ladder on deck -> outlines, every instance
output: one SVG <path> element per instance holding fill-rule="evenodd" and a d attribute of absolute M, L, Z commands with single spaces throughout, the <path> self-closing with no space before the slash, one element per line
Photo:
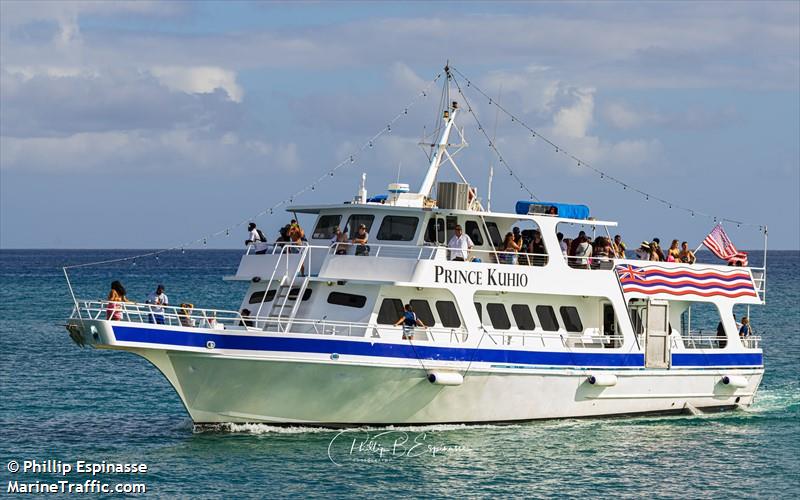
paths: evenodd
<path fill-rule="evenodd" d="M 297 265 L 291 273 L 287 269 L 287 274 L 283 275 L 278 282 L 269 312 L 268 317 L 277 321 L 278 329 L 285 331 L 290 330 L 292 322 L 296 315 L 310 280 L 310 269 L 306 269 L 304 276 L 300 276 L 301 271 L 306 261 L 310 247 L 306 246 L 289 248 L 300 248 L 300 256 Z M 285 318 L 288 320 L 285 325 L 281 326 L 281 320 Z M 296 287 L 297 293 L 292 292 Z M 294 301 L 290 306 L 290 301 Z M 285 317 L 284 312 L 288 312 Z"/>

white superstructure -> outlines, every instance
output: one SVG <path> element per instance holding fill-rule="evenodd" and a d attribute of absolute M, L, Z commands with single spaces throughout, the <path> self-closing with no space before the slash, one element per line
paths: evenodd
<path fill-rule="evenodd" d="M 733 314 L 734 304 L 763 304 L 764 269 L 604 258 L 566 258 L 560 251 L 557 232 L 604 234 L 617 223 L 588 219 L 588 208 L 555 204 L 563 213 L 546 215 L 548 204 L 518 202 L 515 213 L 487 212 L 457 166 L 449 149 L 467 144 L 455 122 L 459 107 L 452 101 L 443 112 L 442 134 L 434 148 L 429 169 L 417 193 L 397 181 L 387 196 L 369 200 L 363 181 L 354 201 L 340 204 L 292 206 L 290 212 L 317 216 L 304 245 L 274 244 L 265 255 L 248 248 L 235 275 L 224 278 L 250 283 L 239 311 L 164 308 L 165 325 L 148 323 L 152 305 L 122 303 L 122 320 L 108 320 L 109 302 L 79 300 L 66 328 L 78 344 L 134 352 L 150 360 L 171 382 L 195 423 L 241 422 L 300 423 L 327 425 L 493 422 L 724 408 L 751 404 L 764 372 L 759 337 L 740 338 Z M 525 237 L 541 235 L 544 251 L 508 253 L 497 250 L 503 238 L 517 226 Z M 701 335 L 691 328 L 691 307 L 700 303 L 713 304 L 719 312 L 720 329 Z M 459 224 L 475 243 L 466 261 L 452 261 L 445 245 Z M 352 237 L 362 223 L 369 234 L 368 247 L 330 242 L 337 226 Z M 408 303 L 426 327 L 415 327 L 411 339 L 395 324 Z M 462 182 L 437 184 L 439 170 L 448 163 Z M 461 144 L 450 143 L 457 134 Z"/>

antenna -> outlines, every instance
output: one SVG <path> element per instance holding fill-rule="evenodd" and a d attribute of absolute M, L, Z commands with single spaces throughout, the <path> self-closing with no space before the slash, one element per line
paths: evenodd
<path fill-rule="evenodd" d="M 492 191 L 493 171 L 493 163 L 490 163 L 489 172 L 489 177 L 487 191 L 487 211 L 491 212 L 491 195 Z M 492 143 L 496 143 L 496 135 L 499 118 L 499 114 L 500 110 L 499 107 L 496 107 L 496 112 Z M 499 102 L 502 94 L 502 82 L 499 87 L 497 102 Z"/>
<path fill-rule="evenodd" d="M 398 163 L 397 176 L 396 182 L 399 183 L 400 181 L 400 176 L 402 164 L 402 160 Z"/>

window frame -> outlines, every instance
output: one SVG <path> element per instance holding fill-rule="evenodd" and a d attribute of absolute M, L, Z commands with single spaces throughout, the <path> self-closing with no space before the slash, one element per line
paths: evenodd
<path fill-rule="evenodd" d="M 539 325 L 541 326 L 542 330 L 550 332 L 558 331 L 560 327 L 557 316 L 554 309 L 551 305 L 537 305 L 535 309 L 536 315 L 539 321 Z M 549 315 L 543 316 L 541 311 L 546 311 Z M 550 325 L 551 319 L 555 326 L 554 330 Z M 547 318 L 547 320 L 542 320 L 543 317 Z"/>
<path fill-rule="evenodd" d="M 504 304 L 502 303 L 487 303 L 486 305 L 487 315 L 489 316 L 490 322 L 492 326 L 495 330 L 509 330 L 511 327 L 511 322 L 508 313 Z M 504 318 L 504 323 L 501 324 L 504 326 L 497 326 L 494 315 L 493 310 L 498 313 L 501 311 Z"/>
<path fill-rule="evenodd" d="M 464 225 L 464 234 L 468 235 L 472 241 L 475 246 L 482 246 L 484 242 L 482 232 L 480 228 L 480 224 L 474 220 L 465 220 Z M 470 225 L 474 225 L 474 231 L 470 231 Z M 477 232 L 477 238 L 473 237 Z"/>
<path fill-rule="evenodd" d="M 454 301 L 448 300 L 437 300 L 434 305 L 440 320 L 443 327 L 448 328 L 458 328 L 462 327 L 463 323 L 456 305 Z M 446 311 L 443 315 L 442 307 L 452 307 L 452 311 Z M 444 318 L 452 319 L 454 313 L 457 324 L 452 323 Z"/>
<path fill-rule="evenodd" d="M 500 231 L 496 223 L 492 221 L 486 221 L 485 225 L 488 232 L 489 240 L 494 248 L 498 248 L 502 246 L 503 242 L 503 236 Z"/>
<path fill-rule="evenodd" d="M 402 300 L 398 298 L 388 297 L 382 298 L 381 304 L 378 310 L 378 314 L 376 318 L 376 323 L 383 325 L 393 325 L 402 317 L 404 310 L 404 305 Z M 397 313 L 391 321 L 386 320 L 384 317 L 383 321 L 381 315 L 384 311 L 384 305 L 387 304 L 393 304 L 391 303 L 399 304 L 399 312 L 397 308 L 392 312 Z"/>
<path fill-rule="evenodd" d="M 436 320 L 429 303 L 426 299 L 412 299 L 408 302 L 412 307 L 413 311 L 417 316 L 418 319 L 427 327 L 432 327 L 436 325 Z"/>
<path fill-rule="evenodd" d="M 369 235 L 374 222 L 375 216 L 374 214 L 364 214 L 354 213 L 349 215 L 343 231 L 347 234 L 348 239 L 354 239 L 358 232 L 358 226 L 363 223 L 366 227 L 366 231 Z M 354 218 L 359 221 L 354 225 L 350 223 Z M 364 222 L 360 220 L 361 218 L 370 220 L 368 222 Z"/>
<path fill-rule="evenodd" d="M 377 240 L 386 241 L 414 241 L 419 226 L 420 218 L 416 216 L 396 215 L 385 215 L 382 219 L 376 237 Z M 403 237 L 402 239 L 386 238 L 382 237 L 384 226 L 390 219 L 414 219 L 413 231 L 408 238 Z"/>
<path fill-rule="evenodd" d="M 327 303 L 333 305 L 339 305 L 339 306 L 355 308 L 359 309 L 365 306 L 367 301 L 367 297 L 362 295 L 352 294 L 347 292 L 331 291 L 328 295 L 327 299 Z M 346 296 L 359 299 L 352 303 L 342 302 L 333 302 L 331 297 L 339 297 L 341 296 Z M 360 303 L 360 305 L 356 304 Z"/>
<path fill-rule="evenodd" d="M 527 304 L 511 304 L 511 310 L 513 318 L 518 330 L 525 331 L 532 331 L 536 329 L 536 321 L 530 308 Z M 518 316 L 518 311 L 524 311 L 523 314 L 527 314 L 528 318 L 521 318 L 525 321 L 529 320 L 531 327 L 529 328 L 524 328 L 520 326 L 521 322 Z"/>
<path fill-rule="evenodd" d="M 313 232 L 312 233 L 312 239 L 323 240 L 329 240 L 336 234 L 332 230 L 340 226 L 342 217 L 342 214 L 325 214 L 319 216 Z M 326 225 L 325 228 L 327 229 L 331 229 L 330 233 L 324 232 L 319 232 L 323 220 L 330 217 L 336 218 L 336 223 L 332 225 Z"/>
<path fill-rule="evenodd" d="M 580 314 L 576 306 L 568 305 L 559 307 L 559 312 L 565 328 L 568 332 L 575 333 L 582 333 L 584 330 Z M 572 329 L 569 327 L 576 326 L 573 321 L 577 318 L 577 325 L 578 329 Z M 569 313 L 574 313 L 575 317 L 571 317 Z"/>

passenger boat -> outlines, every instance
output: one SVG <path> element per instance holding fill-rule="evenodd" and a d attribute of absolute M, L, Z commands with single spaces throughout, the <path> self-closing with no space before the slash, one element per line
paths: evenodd
<path fill-rule="evenodd" d="M 563 255 L 556 233 L 583 229 L 606 235 L 617 223 L 595 219 L 583 205 L 521 201 L 508 213 L 490 211 L 460 172 L 449 150 L 460 131 L 454 126 L 462 109 L 449 98 L 442 113 L 441 133 L 432 150 L 428 171 L 416 192 L 400 182 L 391 184 L 386 195 L 369 198 L 363 184 L 355 199 L 342 203 L 290 206 L 287 211 L 317 218 L 304 245 L 274 244 L 264 254 L 248 247 L 234 275 L 223 279 L 250 283 L 239 311 L 164 307 L 164 324 L 149 323 L 154 305 L 121 302 L 122 319 L 107 320 L 108 301 L 77 299 L 66 329 L 78 345 L 133 352 L 148 360 L 168 379 L 196 424 L 235 423 L 304 424 L 325 426 L 464 423 L 504 423 L 544 419 L 713 410 L 751 405 L 765 370 L 759 336 L 740 338 L 733 314 L 733 306 L 764 304 L 765 269 L 608 258 L 577 259 Z M 497 250 L 504 236 L 515 227 L 540 233 L 546 252 L 514 254 Z M 699 303 L 711 304 L 720 312 L 720 333 L 700 335 L 691 328 L 691 308 Z M 458 224 L 475 244 L 464 261 L 453 260 L 447 243 Z M 370 236 L 368 247 L 330 242 L 336 227 L 353 233 L 362 223 Z M 425 327 L 406 328 L 395 325 L 409 303 Z M 460 182 L 437 182 L 442 166 L 453 165 Z"/>

